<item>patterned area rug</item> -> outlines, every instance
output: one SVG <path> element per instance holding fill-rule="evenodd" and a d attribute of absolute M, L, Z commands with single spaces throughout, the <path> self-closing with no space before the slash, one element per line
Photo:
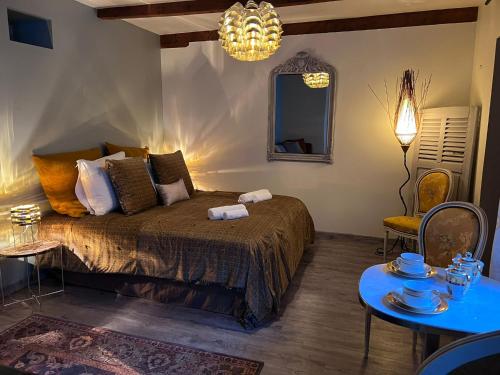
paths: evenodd
<path fill-rule="evenodd" d="M 167 374 L 184 375 L 258 375 L 264 363 L 236 357 L 204 351 L 188 347 L 129 335 L 39 315 L 33 315 L 0 334 L 0 364 L 29 373 L 40 374 L 88 375 L 137 374 L 163 375 Z"/>

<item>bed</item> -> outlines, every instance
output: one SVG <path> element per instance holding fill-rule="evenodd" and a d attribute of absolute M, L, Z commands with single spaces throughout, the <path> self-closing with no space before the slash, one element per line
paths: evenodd
<path fill-rule="evenodd" d="M 281 300 L 296 271 L 305 248 L 314 238 L 314 224 L 305 205 L 298 199 L 285 196 L 274 196 L 272 200 L 247 205 L 250 217 L 231 221 L 212 221 L 207 219 L 208 208 L 236 203 L 239 193 L 223 192 L 196 192 L 190 200 L 179 202 L 169 207 L 158 206 L 140 213 L 130 216 L 115 212 L 100 216 L 88 215 L 82 218 L 73 218 L 53 213 L 45 216 L 40 226 L 39 236 L 43 239 L 60 240 L 65 248 L 64 264 L 67 281 L 100 289 L 117 291 L 123 294 L 150 298 L 164 302 L 180 302 L 189 306 L 233 315 L 247 328 L 257 327 L 275 316 L 279 310 Z M 44 267 L 57 268 L 60 260 L 54 255 L 46 254 L 41 261 Z"/>

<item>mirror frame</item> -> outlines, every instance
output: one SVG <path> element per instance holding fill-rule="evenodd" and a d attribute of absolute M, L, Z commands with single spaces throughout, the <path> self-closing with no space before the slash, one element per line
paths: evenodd
<path fill-rule="evenodd" d="M 335 104 L 336 84 L 336 73 L 334 68 L 330 65 L 312 56 L 307 51 L 302 51 L 297 53 L 294 57 L 288 60 L 284 63 L 276 67 L 271 71 L 270 78 L 269 113 L 269 126 L 267 155 L 268 161 L 286 161 L 309 162 L 316 162 L 333 163 L 333 141 L 334 119 Z M 308 154 L 286 153 L 279 153 L 275 152 L 275 120 L 276 84 L 277 76 L 281 74 L 293 74 L 314 73 L 316 72 L 328 72 L 330 75 L 330 83 L 329 87 L 330 104 L 328 116 L 327 143 L 327 149 L 325 154 Z"/>

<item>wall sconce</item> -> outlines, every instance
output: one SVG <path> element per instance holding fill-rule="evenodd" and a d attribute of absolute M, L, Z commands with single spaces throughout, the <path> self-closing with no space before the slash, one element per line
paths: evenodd
<path fill-rule="evenodd" d="M 41 214 L 39 206 L 32 204 L 22 205 L 11 208 L 10 212 L 13 237 L 14 243 L 14 248 L 16 245 L 16 228 L 20 227 L 22 230 L 20 234 L 20 242 L 22 243 L 28 233 L 30 232 L 31 241 L 35 244 L 35 232 L 34 227 L 38 225 L 41 220 Z"/>

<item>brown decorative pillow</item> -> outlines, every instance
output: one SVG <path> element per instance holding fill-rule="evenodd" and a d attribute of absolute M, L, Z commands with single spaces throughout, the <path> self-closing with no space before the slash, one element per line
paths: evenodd
<path fill-rule="evenodd" d="M 78 170 L 76 167 L 76 161 L 80 159 L 93 160 L 100 158 L 102 156 L 99 148 L 88 150 L 47 155 L 33 155 L 32 158 L 39 175 L 41 184 L 53 210 L 60 214 L 68 215 L 72 217 L 82 217 L 88 210 L 79 202 L 75 192 L 75 187 L 78 176 Z"/>
<path fill-rule="evenodd" d="M 157 205 L 157 197 L 145 164 L 142 158 L 139 157 L 135 158 L 130 158 L 122 160 L 106 160 L 106 168 L 122 209 L 125 214 L 130 215 L 140 212 Z"/>
<path fill-rule="evenodd" d="M 184 160 L 182 152 L 180 150 L 170 154 L 156 155 L 150 154 L 149 158 L 158 184 L 165 185 L 174 183 L 181 179 L 182 179 L 190 196 L 194 193 L 194 188 L 188 169 Z"/>
<path fill-rule="evenodd" d="M 105 142 L 105 146 L 109 155 L 112 155 L 122 151 L 124 151 L 126 157 L 141 157 L 144 159 L 146 159 L 149 153 L 149 151 L 148 147 L 141 148 L 139 147 L 135 147 L 121 146 Z"/>

